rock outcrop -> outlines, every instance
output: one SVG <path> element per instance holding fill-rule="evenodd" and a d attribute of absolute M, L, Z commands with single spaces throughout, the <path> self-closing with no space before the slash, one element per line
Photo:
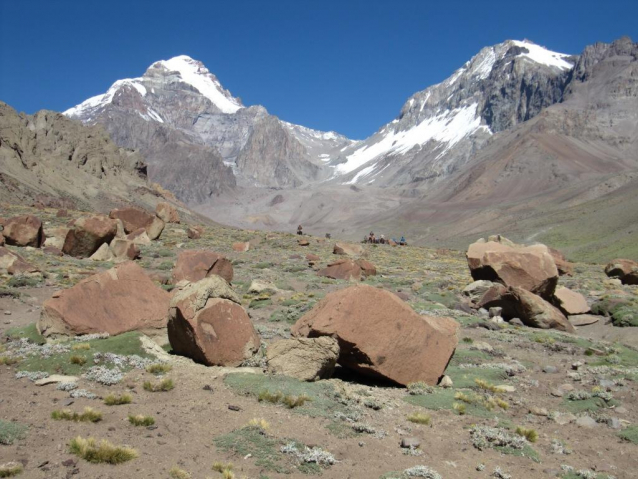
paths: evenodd
<path fill-rule="evenodd" d="M 298 320 L 291 330 L 294 336 L 313 338 L 327 336 L 337 339 L 340 349 L 338 364 L 364 375 L 387 380 L 402 385 L 417 381 L 424 381 L 435 386 L 443 374 L 458 342 L 457 333 L 459 326 L 452 318 L 421 316 L 399 298 L 390 292 L 365 285 L 357 285 L 328 294 L 308 313 Z"/>
<path fill-rule="evenodd" d="M 42 313 L 37 325 L 38 331 L 46 337 L 51 337 L 100 333 L 115 335 L 130 331 L 154 332 L 165 327 L 170 299 L 170 294 L 155 285 L 140 266 L 132 262 L 126 262 L 111 269 L 85 279 L 71 288 L 56 293 L 44 303 Z"/>
<path fill-rule="evenodd" d="M 220 276 L 230 283 L 233 278 L 233 267 L 231 262 L 222 255 L 211 251 L 203 250 L 187 250 L 179 254 L 172 276 L 174 284 L 182 280 L 186 280 L 192 282 L 198 281 L 204 278 L 212 275 L 216 275 Z"/>
<path fill-rule="evenodd" d="M 30 275 L 39 272 L 38 268 L 32 265 L 22 258 L 19 254 L 15 253 L 4 247 L 0 246 L 0 272 L 4 272 L 13 275 Z"/>
<path fill-rule="evenodd" d="M 241 306 L 238 298 L 223 278 L 214 275 L 196 282 L 190 283 L 176 292 L 171 301 L 168 322 L 168 337 L 174 353 L 188 357 L 199 363 L 209 366 L 239 366 L 242 362 L 251 357 L 259 350 L 260 340 L 247 313 Z"/>
<path fill-rule="evenodd" d="M 130 234 L 142 228 L 146 231 L 150 239 L 153 240 L 157 239 L 161 234 L 164 228 L 165 224 L 160 218 L 141 209 L 132 207 L 130 208 L 125 208 L 112 210 L 109 215 L 110 218 L 121 220 L 123 224 L 125 233 Z"/>
<path fill-rule="evenodd" d="M 269 345 L 267 352 L 267 357 L 269 370 L 275 374 L 280 374 L 305 381 L 313 381 L 330 378 L 335 368 L 339 354 L 339 345 L 336 339 L 326 336 L 316 338 L 295 338 L 280 340 Z"/>

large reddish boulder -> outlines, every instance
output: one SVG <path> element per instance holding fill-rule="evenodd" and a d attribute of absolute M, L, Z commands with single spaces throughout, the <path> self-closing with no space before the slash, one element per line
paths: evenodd
<path fill-rule="evenodd" d="M 161 234 L 166 223 L 156 216 L 141 209 L 131 207 L 129 208 L 115 209 L 110 212 L 109 216 L 113 219 L 117 219 L 121 220 L 126 234 L 130 234 L 141 228 L 145 229 L 150 239 L 153 240 L 157 239 Z"/>
<path fill-rule="evenodd" d="M 126 262 L 109 270 L 85 279 L 71 288 L 56 293 L 44 303 L 42 313 L 37 325 L 39 332 L 45 336 L 64 336 L 106 332 L 115 335 L 134 330 L 146 332 L 150 332 L 166 327 L 167 316 L 170 300 L 170 294 L 154 284 L 141 267 L 133 262 Z"/>
<path fill-rule="evenodd" d="M 608 277 L 616 278 L 620 279 L 623 284 L 633 285 L 638 284 L 638 262 L 626 259 L 615 259 L 605 266 L 605 272 Z"/>
<path fill-rule="evenodd" d="M 474 280 L 487 280 L 501 283 L 509 287 L 519 287 L 549 299 L 553 296 L 559 276 L 554 260 L 545 245 L 521 246 L 511 246 L 499 242 L 490 241 L 486 242 L 477 242 L 470 245 L 467 254 L 468 265 Z"/>
<path fill-rule="evenodd" d="M 156 215 L 166 223 L 180 223 L 180 219 L 179 214 L 176 208 L 172 205 L 166 202 L 161 202 L 156 205 Z"/>
<path fill-rule="evenodd" d="M 18 254 L 13 252 L 6 248 L 0 246 L 0 272 L 5 272 L 11 275 L 28 275 L 40 272 L 37 268 L 26 261 Z"/>
<path fill-rule="evenodd" d="M 573 291 L 565 287 L 558 287 L 555 292 L 555 297 L 554 304 L 566 315 L 579 315 L 588 313 L 590 311 L 590 307 L 587 302 L 586 298 L 581 294 Z"/>
<path fill-rule="evenodd" d="M 341 242 L 336 242 L 333 249 L 333 254 L 336 254 L 352 256 L 357 256 L 363 254 L 365 250 L 364 250 L 363 246 L 355 244 L 349 244 Z"/>
<path fill-rule="evenodd" d="M 518 318 L 527 326 L 544 329 L 555 329 L 571 333 L 575 333 L 575 328 L 569 322 L 560 310 L 541 297 L 522 288 L 514 287 L 506 288 L 491 288 L 486 295 L 491 295 L 491 300 L 482 302 L 482 307 L 488 309 L 491 307 L 501 307 L 502 311 L 501 315 L 506 319 Z"/>
<path fill-rule="evenodd" d="M 173 270 L 173 280 L 174 284 L 182 280 L 187 280 L 191 282 L 198 281 L 211 275 L 216 275 L 220 276 L 230 283 L 233 278 L 233 267 L 231 262 L 222 255 L 211 251 L 203 250 L 186 250 L 179 255 L 175 266 Z"/>
<path fill-rule="evenodd" d="M 109 217 L 113 219 L 118 219 L 122 221 L 126 234 L 131 233 L 141 228 L 146 229 L 152 223 L 155 216 L 139 208 L 129 207 L 131 208 L 114 209 L 109 213 Z"/>
<path fill-rule="evenodd" d="M 334 279 L 353 280 L 360 280 L 371 275 L 376 275 L 376 268 L 370 262 L 363 260 L 354 261 L 350 259 L 340 259 L 327 265 L 327 267 L 317 272 L 318 276 L 328 277 Z"/>
<path fill-rule="evenodd" d="M 74 221 L 72 226 L 67 233 L 63 245 L 62 250 L 65 254 L 81 258 L 88 257 L 97 251 L 102 244 L 106 243 L 110 243 L 117 233 L 117 225 L 116 221 L 101 215 L 96 216 L 82 217 Z"/>
<path fill-rule="evenodd" d="M 29 246 L 37 248 L 41 247 L 46 239 L 43 231 L 42 222 L 36 217 L 32 215 L 22 215 L 7 219 L 5 222 L 2 234 L 7 245 L 13 245 L 23 247 Z"/>
<path fill-rule="evenodd" d="M 435 385 L 443 374 L 458 342 L 457 333 L 459 324 L 451 318 L 420 315 L 393 293 L 366 285 L 356 285 L 329 294 L 293 326 L 292 332 L 295 337 L 312 337 L 330 336 L 338 340 L 340 351 L 338 364 L 364 375 L 384 379 L 403 385 L 419 380 Z"/>
<path fill-rule="evenodd" d="M 168 324 L 168 337 L 174 353 L 188 357 L 199 363 L 209 366 L 238 366 L 245 360 L 250 358 L 259 350 L 260 340 L 247 313 L 239 303 L 239 299 L 224 279 L 214 275 L 193 283 L 190 283 L 175 293 L 170 304 Z"/>

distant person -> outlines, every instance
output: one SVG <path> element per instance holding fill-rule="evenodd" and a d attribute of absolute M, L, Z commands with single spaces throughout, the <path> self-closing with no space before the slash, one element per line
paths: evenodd
<path fill-rule="evenodd" d="M 303 230 L 302 225 L 299 225 L 297 229 L 297 233 L 298 235 L 302 235 L 303 234 Z"/>
<path fill-rule="evenodd" d="M 379 239 L 379 243 L 384 244 L 385 244 L 386 240 L 385 242 L 385 236 L 382 234 L 381 234 Z"/>
<path fill-rule="evenodd" d="M 404 236 L 402 236 L 399 242 L 400 245 L 407 245 L 407 243 Z"/>
<path fill-rule="evenodd" d="M 331 235 L 330 233 L 326 233 L 325 236 L 326 239 L 331 239 Z"/>

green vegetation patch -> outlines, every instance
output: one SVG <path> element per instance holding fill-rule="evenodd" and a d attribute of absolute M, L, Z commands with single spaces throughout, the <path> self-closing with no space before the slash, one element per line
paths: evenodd
<path fill-rule="evenodd" d="M 33 323 L 23 327 L 16 327 L 8 329 L 5 334 L 7 338 L 11 340 L 26 339 L 31 342 L 37 344 L 42 345 L 46 343 L 46 339 L 37 331 L 36 323 Z"/>
<path fill-rule="evenodd" d="M 16 422 L 5 421 L 0 419 L 0 445 L 11 445 L 14 441 L 22 439 L 26 436 L 27 426 L 23 424 Z"/>
<path fill-rule="evenodd" d="M 256 465 L 266 470 L 279 473 L 289 473 L 290 469 L 284 462 L 284 457 L 280 450 L 282 443 L 279 441 L 265 434 L 261 428 L 253 426 L 247 426 L 219 437 L 214 440 L 215 445 L 221 450 L 233 453 L 243 457 L 250 455 L 255 461 Z"/>
<path fill-rule="evenodd" d="M 90 344 L 90 349 L 86 350 L 64 352 L 45 357 L 36 355 L 25 358 L 19 365 L 18 370 L 30 372 L 44 371 L 50 374 L 79 375 L 96 364 L 93 359 L 94 353 L 113 353 L 126 356 L 136 355 L 145 358 L 152 358 L 152 356 L 145 352 L 141 345 L 139 332 L 128 332 L 120 335 L 101 339 L 96 339 L 84 342 Z M 79 356 L 87 361 L 83 364 L 78 364 L 78 361 L 71 363 L 71 356 Z M 107 361 L 99 364 L 108 368 L 112 367 Z M 128 366 L 123 366 L 119 369 L 127 370 Z"/>
<path fill-rule="evenodd" d="M 638 444 L 638 426 L 630 426 L 618 433 L 618 435 L 622 440 L 630 442 L 634 444 Z"/>
<path fill-rule="evenodd" d="M 267 395 L 274 397 L 278 396 L 285 397 L 306 398 L 302 406 L 294 407 L 293 411 L 313 417 L 322 417 L 333 418 L 336 412 L 347 414 L 351 410 L 339 400 L 339 396 L 334 390 L 332 385 L 320 382 L 306 382 L 284 376 L 268 376 L 246 373 L 235 373 L 225 376 L 224 383 L 237 393 L 251 396 L 258 400 L 261 395 L 262 399 Z"/>
<path fill-rule="evenodd" d="M 638 326 L 638 304 L 635 300 L 624 298 L 609 297 L 607 298 L 602 298 L 592 306 L 592 312 L 595 314 L 610 316 L 614 325 L 620 327 L 634 327 Z"/>

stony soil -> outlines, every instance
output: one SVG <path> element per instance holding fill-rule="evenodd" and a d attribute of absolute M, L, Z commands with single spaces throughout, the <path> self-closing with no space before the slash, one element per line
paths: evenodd
<path fill-rule="evenodd" d="M 462 324 L 459 347 L 447 371 L 454 383 L 453 390 L 435 389 L 411 396 L 406 389 L 371 383 L 340 371 L 335 379 L 308 384 L 263 375 L 260 362 L 234 370 L 204 367 L 159 350 L 158 355 L 173 366 L 166 376 L 174 380 L 176 388 L 167 392 L 148 392 L 142 387 L 145 380 L 160 380 L 142 369 L 132 369 L 117 385 L 105 386 L 81 377 L 79 387 L 98 395 L 97 399 L 76 398 L 69 405 L 69 394 L 51 385 L 39 387 L 26 378 L 16 379 L 16 372 L 30 368 L 28 360 L 0 368 L 0 438 L 4 420 L 27 425 L 26 435 L 9 445 L 0 445 L 0 465 L 14 460 L 24 464 L 23 478 L 168 478 L 172 467 L 180 467 L 194 479 L 223 477 L 211 468 L 215 461 L 233 462 L 235 478 L 267 478 L 302 477 L 314 473 L 326 478 L 362 478 L 401 477 L 400 472 L 421 464 L 436 470 L 444 478 L 488 478 L 499 468 L 505 477 L 637 477 L 638 459 L 635 443 L 620 438 L 621 431 L 637 439 L 638 406 L 636 400 L 638 373 L 638 331 L 634 328 L 615 328 L 604 317 L 596 324 L 579 328 L 577 336 L 509 326 L 493 331 L 477 326 L 483 319 L 454 309 L 464 286 L 471 281 L 463 253 L 457 251 L 366 245 L 366 258 L 377 266 L 378 275 L 365 281 L 371 285 L 402 293 L 414 310 L 453 317 Z M 168 225 L 160 239 L 143 248 L 140 264 L 150 272 L 168 275 L 180 249 L 208 248 L 232 258 L 236 274 L 233 283 L 265 344 L 287 336 L 294 321 L 328 292 L 347 286 L 347 282 L 318 277 L 305 259 L 307 252 L 319 255 L 318 269 L 333 259 L 331 243 L 309 236 L 310 246 L 301 248 L 293 235 L 208 227 L 200 240 L 188 240 L 184 225 Z M 70 287 L 89 274 L 109 268 L 112 264 L 45 255 L 41 251 L 21 248 L 19 253 L 46 273 L 42 283 L 19 285 L 9 276 L 0 276 L 0 335 L 13 335 L 37 321 L 43 301 L 58 289 Z M 69 441 L 80 434 L 131 446 L 139 452 L 139 458 L 120 465 L 91 464 L 69 453 Z M 574 277 L 562 277 L 560 283 L 584 294 L 590 302 L 617 289 L 637 297 L 638 287 L 621 286 L 605 277 L 602 265 L 576 264 Z M 538 439 L 521 450 L 477 449 L 470 431 L 473 425 L 499 427 L 511 435 L 519 425 L 537 431 Z M 281 446 L 292 440 L 333 453 L 337 463 L 323 467 L 303 464 L 281 451 Z M 258 401 L 256 395 L 263 390 L 309 395 L 313 400 L 295 409 Z M 88 405 L 102 412 L 103 420 L 94 424 L 51 420 L 51 411 L 66 408 L 79 412 Z M 50 228 L 65 224 L 70 218 L 55 218 L 55 211 L 1 206 L 0 217 L 28 212 L 36 213 Z M 133 396 L 132 404 L 107 407 L 100 398 L 126 392 Z M 156 424 L 148 428 L 132 426 L 127 420 L 129 414 L 153 415 Z M 276 289 L 260 293 L 248 293 L 252 279 L 271 282 Z M 509 387 L 507 392 L 482 392 L 475 379 Z M 417 438 L 421 445 L 409 456 L 399 445 L 402 438 Z M 604 396 L 578 401 L 566 399 L 571 389 Z M 431 415 L 431 425 L 418 425 L 406 419 L 417 412 Z M 265 432 L 247 426 L 252 418 L 263 418 L 270 424 Z M 466 405 L 466 414 L 459 414 L 459 394 L 481 399 Z M 249 252 L 233 253 L 232 242 L 252 241 Z M 352 418 L 370 432 L 356 432 L 343 415 Z M 490 397 L 508 406 L 488 408 L 483 401 Z M 580 476 L 564 471 L 565 464 L 583 472 Z M 55 362 L 54 357 L 40 363 L 43 370 Z M 560 453 L 559 441 L 570 454 Z M 236 438 L 236 447 L 227 447 Z"/>

